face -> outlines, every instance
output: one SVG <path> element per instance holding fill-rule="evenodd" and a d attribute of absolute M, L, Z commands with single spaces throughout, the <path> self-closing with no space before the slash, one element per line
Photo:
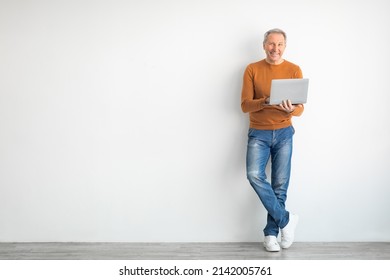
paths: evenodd
<path fill-rule="evenodd" d="M 266 60 L 271 64 L 279 64 L 283 61 L 282 56 L 284 52 L 286 45 L 286 43 L 283 35 L 278 33 L 271 33 L 270 35 L 269 33 L 267 40 L 263 45 L 264 50 L 266 54 Z"/>

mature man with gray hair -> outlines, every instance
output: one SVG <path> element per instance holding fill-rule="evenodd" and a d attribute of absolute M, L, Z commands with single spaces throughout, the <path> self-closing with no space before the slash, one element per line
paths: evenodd
<path fill-rule="evenodd" d="M 298 215 L 293 214 L 286 210 L 285 205 L 290 178 L 292 150 L 294 129 L 292 125 L 292 116 L 300 116 L 303 112 L 304 108 L 302 104 L 292 104 L 290 100 L 284 100 L 278 105 L 269 105 L 271 81 L 277 79 L 302 78 L 302 72 L 299 66 L 287 61 L 282 57 L 286 46 L 286 33 L 279 29 L 271 29 L 264 34 L 263 48 L 265 52 L 266 58 L 257 62 L 249 64 L 244 72 L 241 100 L 242 111 L 249 114 L 250 123 L 248 135 L 247 156 L 246 162 L 247 168 L 247 178 L 267 211 L 267 223 L 263 231 L 264 235 L 264 246 L 267 251 L 280 251 L 280 247 L 287 249 L 292 245 L 296 226 L 298 222 Z M 266 167 L 271 158 L 271 182 L 267 182 Z M 281 242 L 279 246 L 277 238 L 281 230 Z"/>

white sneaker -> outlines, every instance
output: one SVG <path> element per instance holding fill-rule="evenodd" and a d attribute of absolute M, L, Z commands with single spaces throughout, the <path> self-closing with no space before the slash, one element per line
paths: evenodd
<path fill-rule="evenodd" d="M 264 239 L 264 247 L 267 251 L 272 252 L 276 252 L 280 251 L 280 247 L 275 236 L 265 236 Z"/>
<path fill-rule="evenodd" d="M 299 216 L 295 214 L 290 214 L 289 221 L 289 223 L 282 229 L 281 230 L 281 246 L 284 250 L 285 249 L 289 248 L 292 244 L 294 240 L 294 237 L 295 229 L 297 225 L 299 220 Z"/>

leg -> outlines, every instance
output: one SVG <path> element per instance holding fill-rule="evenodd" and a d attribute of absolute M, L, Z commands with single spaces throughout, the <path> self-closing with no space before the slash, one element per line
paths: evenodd
<path fill-rule="evenodd" d="M 265 169 L 271 154 L 272 140 L 273 131 L 251 130 L 249 135 L 247 151 L 247 178 L 262 202 L 268 213 L 269 218 L 269 222 L 265 228 L 264 231 L 265 236 L 277 236 L 279 232 L 279 228 L 283 225 L 287 224 L 288 217 L 288 213 L 280 203 L 270 183 L 266 181 L 266 176 Z"/>
<path fill-rule="evenodd" d="M 272 215 L 268 214 L 267 219 L 267 225 L 265 231 L 268 231 L 268 228 L 276 228 L 274 227 L 282 228 L 286 226 L 289 220 L 289 213 L 285 209 L 285 204 L 287 197 L 287 192 L 289 184 L 290 174 L 291 168 L 292 146 L 292 134 L 287 132 L 288 133 L 282 133 L 282 140 L 277 139 L 280 131 L 275 131 L 276 136 L 273 145 L 271 149 L 271 181 L 273 191 L 277 199 L 277 202 L 280 208 L 284 209 L 284 216 L 279 223 L 274 219 Z"/>

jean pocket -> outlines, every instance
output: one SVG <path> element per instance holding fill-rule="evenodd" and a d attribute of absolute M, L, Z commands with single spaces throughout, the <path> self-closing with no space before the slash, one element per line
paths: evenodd
<path fill-rule="evenodd" d="M 254 136 L 252 135 L 254 135 L 256 130 L 252 128 L 249 128 L 248 133 L 248 137 L 250 138 Z"/>

